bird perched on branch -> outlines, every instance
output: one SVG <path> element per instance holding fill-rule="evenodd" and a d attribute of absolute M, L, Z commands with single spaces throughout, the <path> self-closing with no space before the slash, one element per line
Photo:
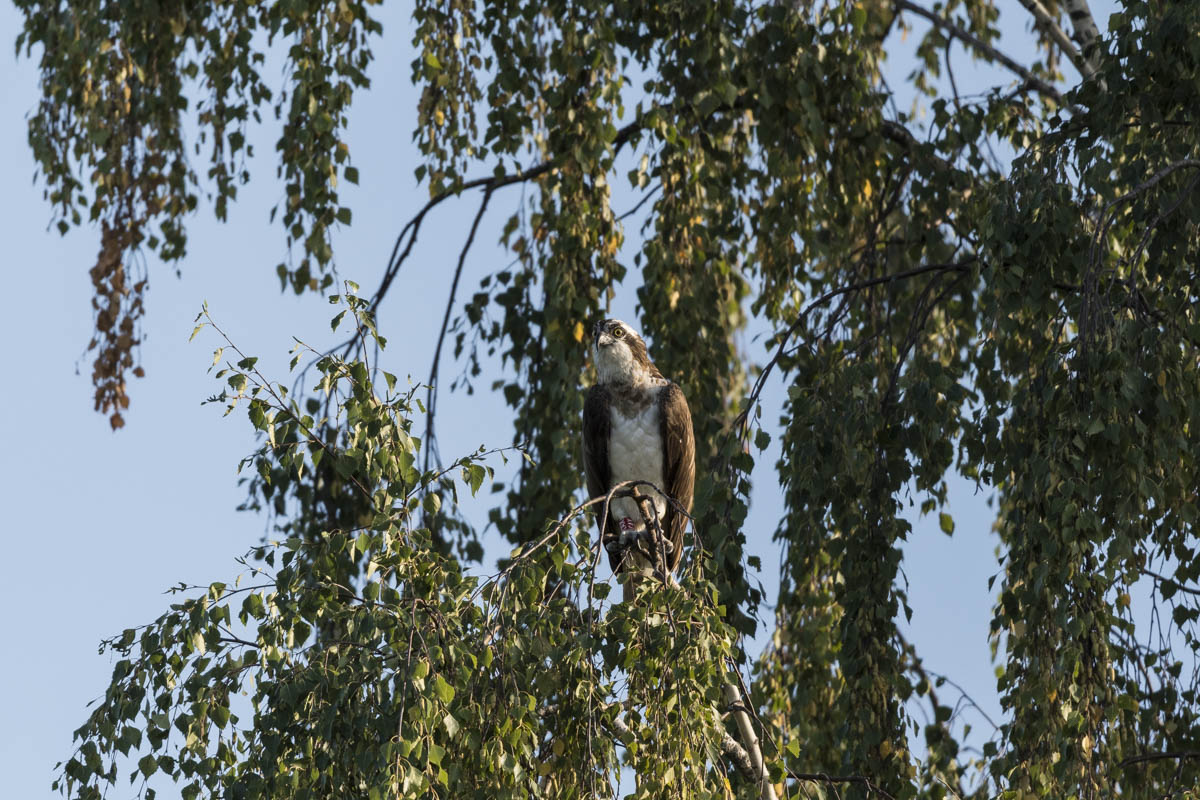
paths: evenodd
<path fill-rule="evenodd" d="M 695 474 L 693 426 L 687 402 L 679 387 L 662 376 L 649 357 L 645 343 L 637 332 L 618 319 L 606 319 L 596 324 L 593 333 L 593 354 L 598 378 L 588 395 L 583 414 L 583 452 L 588 491 L 591 497 L 605 496 L 615 485 L 627 481 L 647 481 L 667 496 L 647 486 L 634 487 L 645 498 L 641 504 L 635 497 L 613 497 L 605 520 L 603 506 L 597 508 L 597 522 L 614 572 L 653 574 L 656 565 L 669 575 L 681 560 L 684 528 L 692 506 Z M 626 602 L 633 597 L 633 582 L 626 580 L 624 592 Z"/>

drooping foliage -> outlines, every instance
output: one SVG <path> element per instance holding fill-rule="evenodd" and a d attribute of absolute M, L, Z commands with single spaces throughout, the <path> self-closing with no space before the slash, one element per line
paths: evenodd
<path fill-rule="evenodd" d="M 751 667 L 753 707 L 771 777 L 780 792 L 909 797 L 1186 797 L 1200 782 L 1195 659 L 1200 569 L 1196 553 L 1200 214 L 1200 10 L 1195 4 L 1125 0 L 1098 35 L 1085 0 L 795 2 L 419 2 L 413 8 L 416 174 L 431 199 L 403 229 L 377 294 L 348 300 L 357 329 L 373 335 L 430 208 L 479 200 L 463 239 L 455 289 L 481 218 L 526 186 L 500 241 L 513 261 L 448 310 L 445 330 L 473 379 L 499 354 L 522 467 L 489 519 L 517 548 L 494 579 L 470 576 L 479 543 L 455 510 L 458 472 L 474 491 L 486 477 L 478 455 L 440 467 L 432 435 L 436 395 L 376 394 L 377 373 L 358 344 L 315 362 L 320 386 L 294 401 L 242 363 L 227 376 L 264 438 L 248 505 L 272 507 L 283 544 L 260 547 L 240 620 L 218 584 L 111 644 L 124 655 L 61 785 L 89 797 L 114 776 L 114 753 L 143 748 L 142 772 L 160 770 L 208 795 L 608 796 L 623 762 L 635 769 L 638 797 L 758 795 L 725 737 L 720 686 L 763 601 L 744 553 L 749 485 L 780 484 L 786 510 L 775 526 L 781 577 L 769 646 Z M 44 102 L 31 119 L 31 141 L 62 222 L 100 221 L 104 238 L 97 266 L 97 406 L 123 409 L 142 297 L 125 272 L 147 248 L 166 260 L 183 255 L 185 218 L 200 186 L 212 185 L 223 217 L 241 179 L 245 124 L 266 108 L 285 121 L 277 149 L 287 188 L 282 220 L 299 253 L 279 274 L 298 290 L 321 288 L 331 262 L 329 227 L 351 219 L 336 195 L 336 177 L 355 179 L 339 135 L 380 33 L 370 2 L 123 4 L 18 1 L 28 20 L 21 44 L 42 57 Z M 595 549 L 575 509 L 581 473 L 575 435 L 588 376 L 585 334 L 619 288 L 634 291 L 658 365 L 684 387 L 698 425 L 694 554 L 680 587 L 643 587 L 643 604 L 596 613 Z M 967 746 L 946 691 L 897 626 L 908 609 L 900 568 L 912 501 L 957 536 L 944 506 L 952 472 L 996 492 L 1002 564 L 992 625 L 1004 719 L 979 750 Z M 184 121 L 198 122 L 212 147 L 207 185 L 182 149 Z M 782 455 L 773 474 L 752 455 L 768 443 L 759 414 L 781 415 Z M 288 43 L 285 87 L 267 87 L 258 68 L 276 40 Z M 954 71 L 972 58 L 984 66 L 986 88 L 964 95 Z M 909 735 L 915 703 L 932 708 L 915 753 Z M 762 408 L 764 386 L 785 392 L 782 409 Z M 1022 37 L 1036 48 L 1027 64 L 1010 55 Z M 749 329 L 766 332 L 761 357 L 745 344 Z M 1134 624 L 1139 592 L 1155 612 Z M 613 209 L 614 195 L 632 199 L 628 216 Z M 912 41 L 916 59 L 892 70 Z"/>

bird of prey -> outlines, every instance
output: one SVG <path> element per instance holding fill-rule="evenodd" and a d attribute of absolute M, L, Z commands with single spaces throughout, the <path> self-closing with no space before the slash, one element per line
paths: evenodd
<path fill-rule="evenodd" d="M 636 331 L 620 320 L 606 319 L 596 324 L 593 331 L 593 353 L 598 379 L 586 398 L 583 417 L 583 454 L 588 491 L 591 498 L 606 495 L 615 484 L 632 480 L 648 481 L 663 491 L 689 513 L 692 507 L 695 474 L 693 425 L 688 405 L 680 388 L 662 376 L 649 357 L 645 343 Z M 601 505 L 597 511 L 598 526 L 614 572 L 653 573 L 654 564 L 630 544 L 646 538 L 646 521 L 633 498 L 613 498 L 606 520 Z M 680 561 L 687 516 L 653 489 L 641 488 L 667 542 L 665 570 L 670 573 Z M 633 581 L 627 579 L 623 593 L 627 602 L 633 597 Z M 648 542 L 645 551 L 654 552 Z"/>

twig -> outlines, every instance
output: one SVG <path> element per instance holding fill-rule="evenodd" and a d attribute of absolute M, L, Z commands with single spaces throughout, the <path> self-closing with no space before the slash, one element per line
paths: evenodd
<path fill-rule="evenodd" d="M 629 210 L 616 217 L 616 221 L 621 221 L 634 214 L 661 189 L 661 184 L 657 184 L 640 199 L 638 203 Z"/>
<path fill-rule="evenodd" d="M 431 367 L 427 390 L 426 410 L 424 472 L 428 472 L 433 449 L 433 429 L 437 397 L 437 383 L 441 353 L 455 302 L 460 279 L 463 271 L 466 257 L 473 243 L 478 228 L 494 190 L 489 187 L 485 192 L 479 208 L 475 216 L 466 241 L 460 253 L 436 346 Z"/>

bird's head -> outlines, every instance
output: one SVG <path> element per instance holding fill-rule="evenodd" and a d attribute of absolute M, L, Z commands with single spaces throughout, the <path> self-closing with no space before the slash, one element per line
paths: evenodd
<path fill-rule="evenodd" d="M 641 385 L 662 377 L 649 358 L 645 343 L 638 332 L 622 321 L 615 319 L 605 319 L 595 325 L 593 331 L 593 353 L 599 382 Z"/>

